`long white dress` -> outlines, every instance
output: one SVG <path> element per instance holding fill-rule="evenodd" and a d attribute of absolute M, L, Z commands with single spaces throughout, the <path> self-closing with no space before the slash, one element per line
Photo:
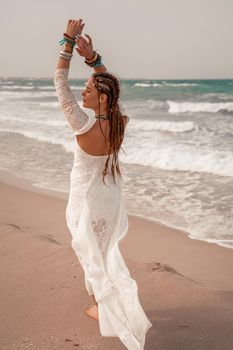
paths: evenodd
<path fill-rule="evenodd" d="M 140 303 L 138 296 L 138 289 L 136 281 L 132 278 L 121 254 L 118 244 L 126 235 L 128 230 L 128 219 L 124 199 L 122 195 L 122 181 L 117 174 L 115 185 L 111 172 L 105 176 L 105 186 L 102 179 L 102 173 L 107 156 L 98 156 L 90 155 L 82 149 L 74 136 L 74 161 L 70 176 L 70 190 L 66 213 L 67 224 L 72 236 L 72 246 L 84 271 L 85 277 L 85 286 L 89 295 L 94 295 L 98 305 L 100 335 L 110 337 L 119 337 L 128 350 L 144 350 L 145 338 L 146 334 L 152 324 L 147 317 Z M 68 84 L 68 67 L 55 70 L 54 82 L 60 106 L 74 135 L 80 135 L 89 130 L 97 120 L 83 111 L 76 101 Z"/>

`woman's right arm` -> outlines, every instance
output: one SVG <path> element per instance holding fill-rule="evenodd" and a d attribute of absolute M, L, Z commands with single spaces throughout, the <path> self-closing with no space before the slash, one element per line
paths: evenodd
<path fill-rule="evenodd" d="M 89 117 L 81 108 L 76 100 L 68 82 L 69 68 L 71 62 L 61 57 L 59 57 L 54 77 L 54 83 L 60 107 L 64 115 L 67 120 L 69 126 L 75 133 L 77 135 L 84 133 L 89 127 Z M 76 21 L 74 20 L 69 20 L 67 26 L 66 33 L 73 37 L 77 34 L 81 35 L 84 24 L 81 19 Z M 67 52 L 72 53 L 73 49 L 72 49 L 65 43 L 63 47 L 63 51 Z"/>

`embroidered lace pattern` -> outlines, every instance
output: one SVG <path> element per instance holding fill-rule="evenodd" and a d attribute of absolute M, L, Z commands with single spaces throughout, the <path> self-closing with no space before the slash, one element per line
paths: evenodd
<path fill-rule="evenodd" d="M 83 111 L 77 102 L 68 84 L 68 75 L 69 69 L 61 68 L 63 69 L 56 69 L 55 73 L 54 80 L 55 87 L 60 105 L 61 110 L 62 110 L 68 122 L 69 127 L 73 130 L 81 133 L 83 127 L 85 127 L 88 122 L 89 118 L 87 114 Z"/>
<path fill-rule="evenodd" d="M 91 223 L 93 230 L 96 235 L 97 240 L 98 242 L 99 248 L 104 259 L 106 257 L 108 245 L 110 238 L 110 234 L 107 222 L 103 217 L 98 216 L 96 219 L 97 220 L 92 220 Z"/>

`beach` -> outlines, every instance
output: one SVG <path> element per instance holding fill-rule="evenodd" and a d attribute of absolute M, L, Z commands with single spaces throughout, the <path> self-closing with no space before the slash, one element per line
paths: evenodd
<path fill-rule="evenodd" d="M 85 309 L 94 302 L 88 295 L 84 285 L 84 276 L 83 271 L 71 246 L 71 236 L 65 222 L 65 211 L 67 199 L 57 196 L 51 191 L 45 191 L 27 186 L 27 182 L 21 183 L 14 182 L 5 176 L 1 176 L 0 190 L 1 202 L 1 229 L 0 233 L 1 243 L 1 319 L 0 350 L 27 349 L 48 350 L 63 349 L 106 349 L 119 350 L 125 348 L 118 338 L 101 337 L 98 322 L 85 315 Z M 127 236 L 120 244 L 120 249 L 132 276 L 138 283 L 140 301 L 153 326 L 147 333 L 145 350 L 233 350 L 233 258 L 232 249 L 221 247 L 215 244 L 189 238 L 186 233 L 133 215 L 129 215 L 129 230 Z"/>
<path fill-rule="evenodd" d="M 2 33 L 7 27 L 9 34 L 4 37 L 0 78 L 0 350 L 203 350 L 233 350 L 233 64 L 233 48 L 231 44 L 233 1 L 168 1 L 130 2 L 114 2 L 114 12 L 110 2 L 73 1 L 67 3 L 49 2 L 45 7 L 43 2 L 2 2 Z M 110 188 L 103 187 L 99 176 L 110 173 L 121 177 L 120 188 L 113 186 L 112 178 L 107 176 Z M 85 312 L 94 304 L 93 291 L 99 304 L 100 323 Z M 14 45 L 9 45 L 9 40 L 16 32 L 27 48 L 22 50 L 21 40 L 14 40 Z M 122 129 L 124 115 L 129 121 Z M 90 134 L 76 141 L 90 129 Z M 117 334 L 115 338 L 101 334 Z M 43 37 L 43 49 L 38 45 Z"/>

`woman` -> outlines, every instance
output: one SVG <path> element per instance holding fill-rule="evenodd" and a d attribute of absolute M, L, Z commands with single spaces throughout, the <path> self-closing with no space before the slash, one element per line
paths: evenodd
<path fill-rule="evenodd" d="M 129 350 L 144 349 L 145 335 L 152 324 L 148 319 L 142 308 L 138 298 L 138 290 L 137 283 L 131 276 L 120 252 L 118 244 L 126 235 L 128 228 L 128 219 L 122 194 L 122 179 L 118 160 L 118 156 L 124 136 L 125 128 L 128 118 L 122 114 L 119 104 L 119 83 L 116 77 L 108 73 L 101 60 L 101 56 L 94 51 L 91 38 L 87 35 L 88 40 L 81 36 L 84 25 L 83 20 L 68 20 L 66 32 L 59 44 L 63 45 L 55 72 L 54 82 L 61 108 L 75 136 L 74 145 L 74 161 L 70 177 L 70 190 L 66 213 L 67 224 L 72 236 L 72 246 L 85 273 L 85 286 L 89 295 L 93 297 L 95 305 L 86 310 L 86 314 L 99 321 L 100 332 L 102 336 L 117 336 Z M 74 97 L 68 84 L 68 73 L 73 50 L 75 44 L 77 53 L 85 58 L 85 63 L 94 68 L 94 72 L 87 82 L 85 90 L 82 92 L 83 106 L 94 111 L 94 117 L 87 114 L 81 109 Z"/>

